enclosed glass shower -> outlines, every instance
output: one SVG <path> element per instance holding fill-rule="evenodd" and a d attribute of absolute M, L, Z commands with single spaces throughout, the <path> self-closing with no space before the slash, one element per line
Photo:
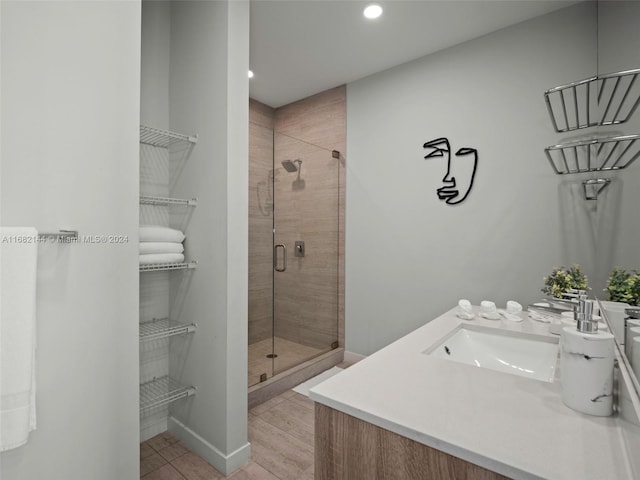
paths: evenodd
<path fill-rule="evenodd" d="M 339 160 L 334 152 L 250 122 L 249 211 L 249 339 L 248 385 L 255 385 L 338 347 L 339 168 Z"/>

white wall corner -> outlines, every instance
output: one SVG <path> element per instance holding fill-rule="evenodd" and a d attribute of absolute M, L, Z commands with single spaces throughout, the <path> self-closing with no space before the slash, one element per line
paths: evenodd
<path fill-rule="evenodd" d="M 235 450 L 227 454 L 223 453 L 210 443 L 191 429 L 174 417 L 170 417 L 168 423 L 168 430 L 171 433 L 189 446 L 194 452 L 202 457 L 215 468 L 226 476 L 242 466 L 250 460 L 250 444 L 246 442 Z"/>

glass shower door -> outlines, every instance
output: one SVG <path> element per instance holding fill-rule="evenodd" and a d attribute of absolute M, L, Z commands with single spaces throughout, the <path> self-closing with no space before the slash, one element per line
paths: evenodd
<path fill-rule="evenodd" d="M 339 159 L 334 158 L 331 151 L 274 131 L 250 122 L 249 177 L 249 320 L 248 385 L 255 385 L 338 346 Z"/>
<path fill-rule="evenodd" d="M 273 360 L 269 357 L 273 352 L 273 209 L 274 202 L 273 189 L 273 130 L 250 122 L 249 175 L 249 244 L 248 339 L 248 385 L 252 386 L 268 379 L 273 375 Z"/>
<path fill-rule="evenodd" d="M 273 192 L 274 197 L 273 236 L 274 254 L 273 283 L 273 374 L 275 375 L 307 361 L 338 346 L 338 260 L 339 208 L 339 160 L 334 158 L 331 151 L 286 135 L 275 132 L 274 137 Z"/>

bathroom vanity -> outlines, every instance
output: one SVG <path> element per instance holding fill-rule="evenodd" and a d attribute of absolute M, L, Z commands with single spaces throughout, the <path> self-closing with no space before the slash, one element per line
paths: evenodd
<path fill-rule="evenodd" d="M 320 480 L 337 479 L 416 479 L 421 478 L 456 479 L 615 479 L 634 479 L 619 416 L 598 417 L 582 414 L 567 407 L 562 401 L 560 364 L 551 365 L 540 356 L 541 365 L 523 368 L 515 374 L 475 366 L 450 358 L 461 348 L 451 343 L 462 331 L 479 332 L 497 340 L 496 348 L 523 340 L 532 341 L 533 350 L 523 354 L 534 359 L 538 354 L 537 346 L 547 347 L 558 342 L 559 337 L 549 333 L 549 325 L 529 319 L 526 312 L 521 313 L 523 321 L 492 320 L 476 317 L 469 321 L 458 319 L 453 309 L 312 389 L 309 396 L 316 402 L 315 478 Z M 526 370 L 550 369 L 552 374 L 529 378 Z"/>

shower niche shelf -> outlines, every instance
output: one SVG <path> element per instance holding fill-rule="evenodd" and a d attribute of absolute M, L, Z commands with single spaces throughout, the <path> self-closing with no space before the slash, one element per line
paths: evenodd
<path fill-rule="evenodd" d="M 197 325 L 193 323 L 189 324 L 185 324 L 165 318 L 153 319 L 152 321 L 140 323 L 139 330 L 139 341 L 142 342 L 166 338 L 177 335 L 181 335 L 191 333 L 196 330 Z"/>
<path fill-rule="evenodd" d="M 197 198 L 176 198 L 172 196 L 176 182 L 182 171 L 198 140 L 196 135 L 187 135 L 140 124 L 140 184 L 141 194 L 139 198 L 141 223 L 166 225 L 172 221 L 174 212 L 183 217 L 183 225 L 179 229 L 183 231 L 198 202 Z M 143 380 L 153 376 L 153 380 L 140 384 L 139 415 L 153 419 L 166 413 L 157 409 L 194 395 L 196 391 L 195 386 L 183 385 L 168 375 L 170 370 L 168 364 L 158 367 L 141 361 L 140 366 Z M 169 308 L 165 307 L 166 298 L 161 294 L 158 300 L 152 295 L 144 300 L 153 305 L 158 317 L 166 318 L 141 318 L 139 324 L 139 342 L 142 354 L 156 356 L 169 354 L 169 343 L 152 341 L 194 333 L 197 327 L 195 323 L 191 323 L 188 318 L 169 318 L 170 304 L 171 300 L 167 301 Z M 146 272 L 159 272 L 184 271 L 196 268 L 198 262 L 182 260 L 182 262 L 145 264 L 139 264 L 140 282 L 146 287 L 140 291 L 147 291 L 149 286 L 165 285 L 168 290 L 170 281 L 167 277 L 142 276 Z"/>
<path fill-rule="evenodd" d="M 640 73 L 640 68 L 595 76 L 550 89 L 544 93 L 546 105 L 555 131 L 559 133 L 572 131 L 597 126 L 615 125 L 624 123 L 633 115 L 640 103 L 640 84 L 637 80 Z"/>
<path fill-rule="evenodd" d="M 194 269 L 198 266 L 196 261 L 190 261 L 192 262 L 180 263 L 154 264 L 147 264 L 139 266 L 139 272 L 164 271 L 177 270 Z"/>
<path fill-rule="evenodd" d="M 640 155 L 640 135 L 635 134 L 593 139 L 545 147 L 545 153 L 551 166 L 557 175 L 620 170 L 629 167 Z"/>
<path fill-rule="evenodd" d="M 192 386 L 185 386 L 168 376 L 162 377 L 154 378 L 153 380 L 140 385 L 140 413 L 156 408 L 161 407 L 196 394 L 196 387 Z"/>

